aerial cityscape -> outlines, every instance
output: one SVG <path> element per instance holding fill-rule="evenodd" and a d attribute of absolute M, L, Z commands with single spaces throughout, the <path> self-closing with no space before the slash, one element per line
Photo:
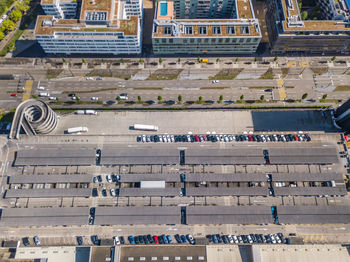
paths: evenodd
<path fill-rule="evenodd" d="M 192 261 L 197 262 L 308 262 L 350 262 L 350 0 L 0 0 L 0 262 L 55 261 L 66 262 Z"/>

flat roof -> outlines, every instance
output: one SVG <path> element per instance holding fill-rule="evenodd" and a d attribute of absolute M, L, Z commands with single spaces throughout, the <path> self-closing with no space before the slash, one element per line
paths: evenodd
<path fill-rule="evenodd" d="M 282 181 L 280 182 L 287 181 L 297 181 L 295 182 L 302 181 L 320 181 L 318 182 L 325 181 L 344 181 L 343 175 L 340 173 L 272 173 L 272 181 Z"/>
<path fill-rule="evenodd" d="M 350 206 L 278 206 L 277 209 L 278 216 L 280 223 L 290 224 L 319 223 L 349 223 L 350 219 Z"/>
<path fill-rule="evenodd" d="M 276 196 L 286 196 L 290 195 L 295 196 L 307 196 L 332 195 L 346 195 L 347 193 L 345 186 L 346 185 L 341 185 L 343 186 L 329 187 L 274 187 L 274 192 Z"/>
<path fill-rule="evenodd" d="M 223 187 L 197 187 L 193 188 L 186 188 L 186 196 L 268 196 L 269 194 L 268 188 L 264 187 L 229 187 L 231 188 Z"/>
<path fill-rule="evenodd" d="M 186 174 L 186 182 L 199 182 L 203 181 L 210 182 L 250 182 L 250 181 L 254 182 L 267 181 L 267 178 L 265 173 L 235 173 L 231 174 L 217 173 L 188 173 L 190 174 Z"/>
<path fill-rule="evenodd" d="M 118 149 L 103 149 L 101 153 L 101 165 L 136 165 L 159 164 L 178 164 L 180 156 L 178 149 L 174 149 L 170 148 L 169 149 L 157 148 L 122 148 Z"/>
<path fill-rule="evenodd" d="M 185 152 L 185 164 L 264 164 L 264 160 L 263 153 L 261 148 L 247 148 L 242 147 L 238 148 L 236 147 L 231 149 L 217 149 L 199 148 L 201 149 L 193 148 L 188 148 Z"/>
<path fill-rule="evenodd" d="M 271 210 L 270 206 L 188 206 L 186 209 L 186 220 L 187 224 L 265 224 L 272 223 L 273 221 Z"/>
<path fill-rule="evenodd" d="M 3 198 L 47 198 L 68 197 L 87 197 L 91 196 L 91 188 L 63 188 L 65 189 L 57 188 L 50 188 L 48 189 L 10 189 L 6 190 L 5 197 Z"/>
<path fill-rule="evenodd" d="M 271 164 L 333 164 L 339 162 L 338 157 L 337 151 L 335 147 L 276 147 L 269 147 L 269 159 Z"/>
<path fill-rule="evenodd" d="M 181 192 L 181 188 L 120 188 L 119 191 L 119 196 L 126 197 L 126 196 L 131 197 L 135 197 L 154 196 L 161 196 L 166 197 L 179 196 L 180 192 Z"/>
<path fill-rule="evenodd" d="M 70 174 L 64 175 L 57 175 L 51 174 L 49 175 L 15 175 L 9 176 L 9 184 L 32 184 L 53 183 L 88 183 L 92 182 L 92 176 L 87 174 L 85 175 L 74 175 Z"/>
<path fill-rule="evenodd" d="M 143 181 L 156 181 L 175 182 L 180 182 L 180 176 L 177 172 L 177 174 L 120 174 L 120 182 L 124 182 L 126 183 L 131 182 L 129 183 L 134 182 L 132 183 Z"/>
<path fill-rule="evenodd" d="M 181 224 L 181 207 L 96 207 L 95 214 L 95 220 L 94 224 L 99 225 L 108 225 L 131 224 Z"/>
<path fill-rule="evenodd" d="M 24 150 L 20 150 L 16 152 L 15 157 L 14 166 L 51 166 L 74 165 L 84 165 L 88 166 L 96 163 L 96 151 L 93 149 L 47 149 L 41 148 L 43 149 Z"/>
<path fill-rule="evenodd" d="M 86 225 L 88 222 L 89 211 L 89 207 L 72 207 L 66 208 L 6 208 L 2 210 L 2 215 L 0 221 L 0 226 L 47 226 L 70 225 Z"/>

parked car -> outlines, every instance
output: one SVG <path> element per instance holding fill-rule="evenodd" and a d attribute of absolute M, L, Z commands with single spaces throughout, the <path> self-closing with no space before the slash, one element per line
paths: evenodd
<path fill-rule="evenodd" d="M 49 100 L 54 101 L 58 100 L 57 99 L 57 97 L 50 96 L 49 99 Z"/>
<path fill-rule="evenodd" d="M 120 100 L 128 100 L 128 95 L 125 93 L 121 93 L 119 96 Z"/>
<path fill-rule="evenodd" d="M 191 234 L 187 234 L 186 237 L 190 244 L 195 245 L 195 240 Z"/>
<path fill-rule="evenodd" d="M 113 189 L 110 189 L 110 193 L 112 197 L 113 195 L 115 197 L 116 196 L 116 192 L 115 189 L 111 188 Z"/>
<path fill-rule="evenodd" d="M 83 240 L 82 236 L 77 236 L 76 238 L 78 245 L 83 245 Z"/>
<path fill-rule="evenodd" d="M 28 237 L 24 237 L 23 239 L 22 237 L 22 241 L 24 245 L 25 246 L 29 246 L 30 244 L 30 239 Z"/>
<path fill-rule="evenodd" d="M 175 234 L 177 235 L 174 235 L 175 239 L 177 242 L 178 243 L 182 243 L 182 242 L 181 238 L 179 234 Z"/>
<path fill-rule="evenodd" d="M 38 236 L 34 236 L 33 238 L 35 245 L 38 245 L 36 246 L 40 245 L 40 241 Z"/>
<path fill-rule="evenodd" d="M 94 101 L 98 101 L 100 99 L 97 97 L 91 97 L 91 100 Z"/>
<path fill-rule="evenodd" d="M 118 236 L 114 236 L 113 238 L 115 246 L 116 245 L 120 245 L 121 244 L 120 240 Z"/>
<path fill-rule="evenodd" d="M 13 97 L 17 97 L 19 95 L 16 93 L 11 93 L 11 95 L 9 96 Z"/>
<path fill-rule="evenodd" d="M 135 240 L 133 236 L 129 236 L 128 239 L 129 243 L 131 244 L 135 244 Z"/>
<path fill-rule="evenodd" d="M 156 235 L 154 235 L 153 238 L 155 244 L 159 244 L 158 236 Z"/>
<path fill-rule="evenodd" d="M 186 244 L 187 240 L 185 235 L 181 235 L 181 239 L 184 244 L 185 242 Z"/>

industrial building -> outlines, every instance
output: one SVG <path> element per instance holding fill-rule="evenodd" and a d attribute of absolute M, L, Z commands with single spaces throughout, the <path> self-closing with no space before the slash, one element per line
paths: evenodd
<path fill-rule="evenodd" d="M 319 54 L 335 53 L 344 54 L 348 54 L 350 41 L 349 12 L 349 1 L 318 0 L 317 2 L 321 12 L 322 20 L 302 20 L 297 0 L 267 0 L 266 22 L 269 35 L 269 40 L 272 53 L 281 54 L 288 54 L 288 52 L 295 52 Z"/>
<path fill-rule="evenodd" d="M 334 113 L 335 119 L 335 121 L 338 126 L 342 128 L 346 131 L 350 131 L 350 99 L 349 99 L 342 105 L 335 110 L 335 115 Z"/>
<path fill-rule="evenodd" d="M 142 0 L 82 0 L 80 8 L 76 5 L 71 5 L 70 1 L 64 0 L 55 1 L 51 0 L 42 0 L 42 5 L 46 15 L 44 16 L 38 16 L 35 28 L 35 37 L 45 52 L 55 54 L 71 54 L 78 53 L 82 54 L 86 53 L 93 54 L 140 54 L 142 45 Z M 74 17 L 76 19 L 67 19 Z M 75 6 L 74 12 L 72 11 Z"/>
<path fill-rule="evenodd" d="M 251 2 L 248 0 L 239 0 L 215 1 L 217 0 L 204 1 L 190 0 L 192 1 L 169 0 L 158 1 L 155 10 L 155 17 L 153 23 L 152 41 L 153 45 L 153 52 L 156 54 L 239 54 L 250 54 L 255 52 L 259 44 L 262 37 L 258 20 L 255 17 Z"/>

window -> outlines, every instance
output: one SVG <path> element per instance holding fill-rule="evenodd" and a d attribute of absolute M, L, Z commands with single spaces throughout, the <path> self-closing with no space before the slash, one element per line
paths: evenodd
<path fill-rule="evenodd" d="M 190 39 L 190 43 L 194 43 L 194 39 Z"/>
<path fill-rule="evenodd" d="M 235 34 L 235 27 L 233 26 L 227 26 L 227 34 L 231 35 Z"/>
<path fill-rule="evenodd" d="M 247 26 L 241 26 L 241 34 L 245 35 L 249 34 L 249 27 Z"/>
<path fill-rule="evenodd" d="M 173 39 L 169 39 L 169 43 L 173 43 Z"/>
<path fill-rule="evenodd" d="M 199 26 L 198 31 L 199 29 L 199 34 L 202 35 L 206 35 L 207 33 L 207 27 L 205 26 Z"/>
<path fill-rule="evenodd" d="M 164 29 L 164 34 L 169 35 L 171 34 L 171 27 L 169 26 L 165 26 Z"/>
<path fill-rule="evenodd" d="M 189 35 L 193 34 L 193 27 L 191 26 L 185 26 L 185 34 Z"/>
<path fill-rule="evenodd" d="M 212 29 L 212 33 L 215 34 L 221 34 L 221 27 L 219 26 L 213 26 Z"/>

